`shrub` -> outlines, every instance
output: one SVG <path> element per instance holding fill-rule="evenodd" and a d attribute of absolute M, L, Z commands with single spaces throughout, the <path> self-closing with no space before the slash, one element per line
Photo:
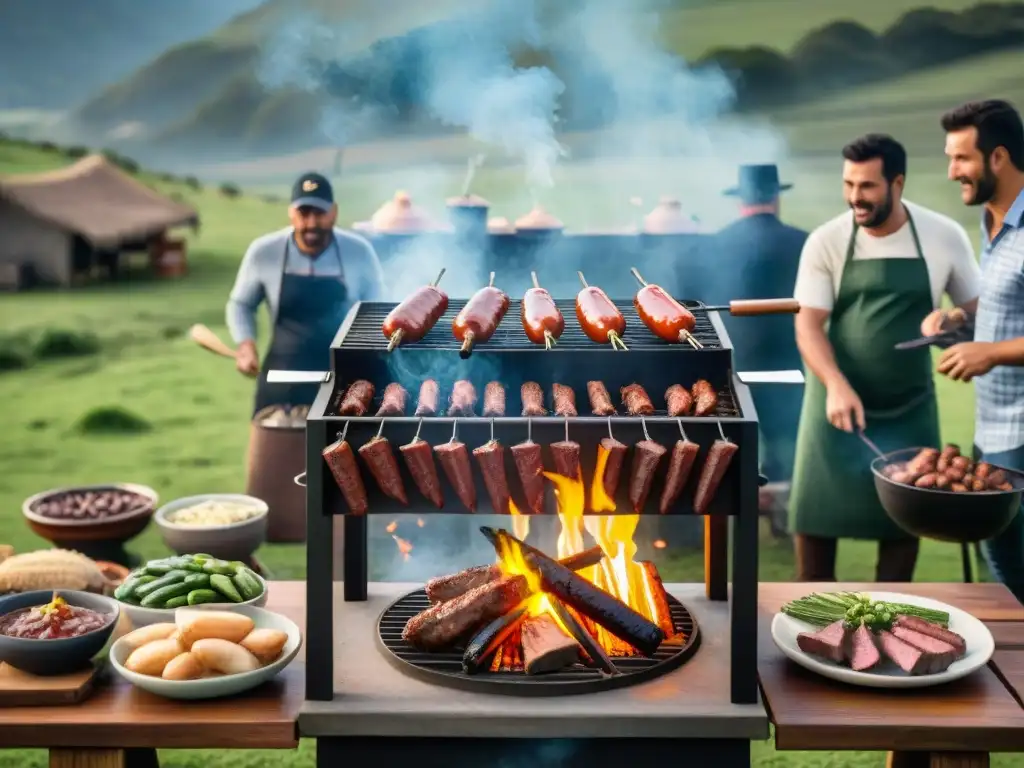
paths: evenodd
<path fill-rule="evenodd" d="M 220 186 L 219 191 L 225 197 L 235 199 L 241 195 L 241 191 L 238 186 L 231 183 L 225 183 Z"/>
<path fill-rule="evenodd" d="M 36 358 L 41 360 L 69 358 L 86 356 L 95 354 L 99 352 L 101 345 L 97 336 L 94 333 L 60 329 L 46 329 L 33 346 L 33 353 Z"/>
<path fill-rule="evenodd" d="M 22 336 L 11 334 L 0 336 L 0 372 L 19 370 L 30 367 L 32 360 L 32 349 L 29 340 Z"/>
<path fill-rule="evenodd" d="M 102 153 L 109 161 L 128 173 L 135 174 L 140 170 L 140 166 L 138 162 L 131 158 L 122 155 L 112 150 L 106 149 Z"/>
<path fill-rule="evenodd" d="M 90 152 L 89 148 L 81 145 L 76 145 L 67 148 L 64 153 L 70 158 L 76 159 L 81 158 L 89 154 Z"/>
<path fill-rule="evenodd" d="M 194 190 L 198 191 L 202 189 L 202 184 L 196 177 L 192 176 L 188 176 L 184 178 L 184 183 L 190 188 Z"/>
<path fill-rule="evenodd" d="M 151 424 L 145 419 L 131 411 L 118 406 L 101 406 L 86 412 L 75 424 L 75 431 L 81 434 L 97 435 L 102 434 L 109 435 L 116 434 L 125 435 L 145 432 L 151 430 Z"/>

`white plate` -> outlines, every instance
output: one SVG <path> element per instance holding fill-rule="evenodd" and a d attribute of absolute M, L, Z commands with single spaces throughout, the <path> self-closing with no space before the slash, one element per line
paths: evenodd
<path fill-rule="evenodd" d="M 987 664 L 994 651 L 994 639 L 985 625 L 973 616 L 953 606 L 934 600 L 907 594 L 871 591 L 867 593 L 873 600 L 908 604 L 948 612 L 950 616 L 949 629 L 965 638 L 967 651 L 964 657 L 956 661 L 945 671 L 932 674 L 909 676 L 886 659 L 872 671 L 859 672 L 804 652 L 797 646 L 797 634 L 820 629 L 782 613 L 775 614 L 771 628 L 773 640 L 782 653 L 799 665 L 826 677 L 850 684 L 877 688 L 918 688 L 946 683 L 969 675 Z"/>
<path fill-rule="evenodd" d="M 157 695 L 173 699 L 192 700 L 225 697 L 249 690 L 275 677 L 294 659 L 302 644 L 302 637 L 298 626 L 288 618 L 257 607 L 241 605 L 204 605 L 178 609 L 185 611 L 210 610 L 223 611 L 243 614 L 253 619 L 256 628 L 278 629 L 287 633 L 288 639 L 279 658 L 270 664 L 255 671 L 232 675 L 189 681 L 170 681 L 129 671 L 123 665 L 131 652 L 121 638 L 112 645 L 109 655 L 112 667 L 123 677 L 135 686 Z"/>

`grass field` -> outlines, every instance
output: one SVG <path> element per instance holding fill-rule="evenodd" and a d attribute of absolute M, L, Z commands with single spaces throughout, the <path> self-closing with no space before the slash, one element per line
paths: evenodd
<path fill-rule="evenodd" d="M 152 485 L 166 499 L 207 491 L 241 491 L 252 384 L 235 374 L 230 364 L 200 351 L 183 337 L 190 324 L 202 321 L 223 334 L 223 304 L 241 253 L 252 238 L 284 223 L 284 207 L 249 196 L 229 201 L 212 188 L 198 192 L 173 184 L 154 182 L 159 188 L 177 192 L 202 210 L 203 227 L 190 241 L 191 274 L 187 280 L 0 297 L 0 330 L 37 332 L 55 328 L 94 331 L 105 342 L 101 355 L 37 365 L 23 371 L 0 374 L 0 401 L 9 438 L 0 445 L 0 536 L 21 551 L 42 545 L 20 522 L 20 500 L 34 492 L 60 484 L 131 481 Z M 975 212 L 963 208 L 952 185 L 945 181 L 937 113 L 965 95 L 1024 96 L 1024 86 L 1003 81 L 994 91 L 988 71 L 1007 72 L 1024 62 L 1024 54 L 1009 55 L 851 93 L 842 99 L 781 117 L 779 133 L 793 144 L 792 158 L 782 163 L 782 174 L 798 186 L 785 200 L 784 218 L 808 228 L 841 210 L 837 155 L 840 144 L 869 128 L 893 129 L 911 151 L 910 197 L 955 217 L 974 233 Z M 574 160 L 559 170 L 557 186 L 545 202 L 572 227 L 625 223 L 632 214 L 626 200 L 637 193 L 650 200 L 670 191 L 710 223 L 721 223 L 732 215 L 714 194 L 735 177 L 735 153 L 692 161 Z M 457 189 L 468 144 L 453 142 L 437 151 L 421 146 L 435 161 L 405 162 L 398 146 L 355 148 L 345 156 L 351 167 L 338 184 L 343 219 L 363 219 L 398 186 L 408 188 L 424 203 L 434 203 Z M 169 752 L 162 756 L 164 766 L 312 766 L 312 744 L 294 753 Z M 150 431 L 131 437 L 84 437 L 75 431 L 75 422 L 92 408 L 120 404 L 150 421 Z M 769 744 L 755 745 L 756 765 L 763 767 L 880 766 L 878 754 L 775 753 Z M 483 169 L 476 190 L 493 201 L 498 214 L 515 216 L 530 205 L 516 168 Z M 969 445 L 972 430 L 972 390 L 939 379 L 944 438 Z M 309 166 L 309 157 L 232 169 L 205 168 L 209 176 L 253 183 L 282 196 L 289 176 Z M 958 549 L 948 545 L 926 544 L 918 567 L 918 580 L 949 581 L 960 578 Z M 0 143 L 0 174 L 33 171 L 65 164 L 64 157 Z M 761 579 L 768 581 L 792 579 L 792 558 L 788 543 L 765 539 L 761 552 Z M 846 579 L 871 579 L 875 554 L 869 545 L 850 542 L 841 546 L 839 575 Z M 279 577 L 303 577 L 302 547 L 266 546 L 259 555 Z M 669 580 L 692 581 L 702 578 L 699 553 L 680 551 L 659 557 L 659 566 Z M 45 756 L 39 751 L 0 751 L 0 768 L 45 766 Z M 146 531 L 132 546 L 147 557 L 163 553 L 155 530 Z M 568 141 L 604 147 L 607 138 L 578 136 Z M 994 766 L 1024 766 L 1024 760 L 1000 756 Z M 716 179 L 712 190 L 687 179 Z M 391 149 L 392 170 L 380 169 Z"/>

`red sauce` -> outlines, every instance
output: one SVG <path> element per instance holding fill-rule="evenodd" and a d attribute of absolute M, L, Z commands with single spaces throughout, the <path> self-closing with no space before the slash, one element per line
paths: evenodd
<path fill-rule="evenodd" d="M 68 605 L 62 598 L 57 597 L 54 601 L 46 605 L 16 610 L 0 618 L 0 634 L 10 637 L 28 639 L 57 639 L 77 637 L 101 628 L 110 623 L 113 617 L 86 608 Z"/>

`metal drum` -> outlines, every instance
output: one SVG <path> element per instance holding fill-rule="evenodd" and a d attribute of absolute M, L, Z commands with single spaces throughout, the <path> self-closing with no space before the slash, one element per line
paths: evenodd
<path fill-rule="evenodd" d="M 271 411 L 279 410 L 279 406 L 271 406 L 256 413 L 251 424 L 247 464 L 246 494 L 262 499 L 269 506 L 267 540 L 271 543 L 304 543 L 306 539 L 306 508 L 305 489 L 294 482 L 294 478 L 305 471 L 305 424 L 272 422 L 266 419 Z"/>

